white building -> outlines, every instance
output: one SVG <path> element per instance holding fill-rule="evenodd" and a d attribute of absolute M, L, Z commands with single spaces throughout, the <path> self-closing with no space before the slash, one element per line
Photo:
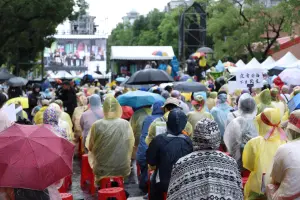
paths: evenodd
<path fill-rule="evenodd" d="M 133 10 L 128 13 L 127 14 L 127 15 L 122 18 L 123 20 L 124 25 L 126 23 L 128 23 L 133 24 L 136 19 L 138 19 L 139 15 L 140 16 L 138 12 L 134 10 Z"/>
<path fill-rule="evenodd" d="M 192 5 L 194 1 L 195 0 L 171 0 L 165 7 L 165 12 L 169 12 L 174 9 L 180 6 L 183 6 L 188 7 Z"/>

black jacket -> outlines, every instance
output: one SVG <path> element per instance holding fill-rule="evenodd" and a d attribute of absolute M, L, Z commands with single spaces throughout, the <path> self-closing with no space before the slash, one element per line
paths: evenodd
<path fill-rule="evenodd" d="M 159 171 L 160 184 L 164 192 L 167 192 L 171 176 L 172 168 L 175 163 L 182 157 L 192 152 L 193 148 L 191 139 L 187 136 L 182 134 L 175 136 L 171 134 L 165 133 L 167 134 L 162 134 L 155 137 L 150 144 L 147 153 L 147 163 L 152 166 L 156 166 L 156 172 Z"/>

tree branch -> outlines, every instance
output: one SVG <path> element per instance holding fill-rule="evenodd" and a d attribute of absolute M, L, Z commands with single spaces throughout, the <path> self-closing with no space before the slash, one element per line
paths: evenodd
<path fill-rule="evenodd" d="M 251 57 L 255 57 L 253 51 L 251 47 L 251 45 L 249 42 L 246 47 L 249 52 L 251 56 Z"/>
<path fill-rule="evenodd" d="M 285 20 L 285 19 L 286 18 L 282 17 L 279 24 L 277 31 L 274 24 L 273 25 L 273 32 L 275 32 L 275 36 L 267 46 L 263 54 L 263 58 L 266 58 L 269 50 L 274 44 L 276 42 L 280 35 L 281 29 L 282 31 L 282 26 Z"/>
<path fill-rule="evenodd" d="M 243 5 L 240 1 L 239 3 L 239 0 L 234 0 L 234 2 L 238 4 L 240 8 L 239 11 L 239 12 L 241 16 L 244 20 L 244 21 L 249 22 L 249 21 L 245 15 L 244 16 L 243 9 Z"/>

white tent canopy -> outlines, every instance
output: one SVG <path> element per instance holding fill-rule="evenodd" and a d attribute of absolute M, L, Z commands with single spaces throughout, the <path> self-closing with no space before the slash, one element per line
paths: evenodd
<path fill-rule="evenodd" d="M 247 67 L 248 69 L 251 68 L 260 68 L 261 66 L 261 65 L 257 60 L 256 58 L 252 58 L 252 60 L 246 65 L 246 69 Z"/>
<path fill-rule="evenodd" d="M 49 76 L 47 77 L 54 79 L 58 78 L 59 79 L 71 79 L 75 78 L 74 74 L 71 73 L 73 72 L 69 73 L 66 71 L 59 71 L 59 72 L 55 74 L 56 73 L 50 72 L 49 71 Z"/>
<path fill-rule="evenodd" d="M 300 60 L 297 61 L 292 64 L 287 66 L 286 68 L 300 68 Z"/>
<path fill-rule="evenodd" d="M 298 59 L 290 52 L 289 52 L 286 54 L 280 59 L 275 63 L 268 66 L 267 69 L 271 69 L 275 67 L 282 67 L 286 68 L 294 63 L 298 61 Z"/>
<path fill-rule="evenodd" d="M 277 62 L 270 56 L 261 64 L 263 68 L 267 69 L 269 65 L 271 65 Z"/>
<path fill-rule="evenodd" d="M 111 49 L 111 60 L 150 60 L 148 61 L 155 60 L 171 60 L 174 56 L 174 52 L 172 46 L 112 46 Z M 159 51 L 167 53 L 167 56 L 156 56 L 152 55 L 153 51 L 154 53 L 155 51 Z"/>
<path fill-rule="evenodd" d="M 238 67 L 243 67 L 247 65 L 241 60 L 240 60 L 235 64 L 237 68 Z"/>

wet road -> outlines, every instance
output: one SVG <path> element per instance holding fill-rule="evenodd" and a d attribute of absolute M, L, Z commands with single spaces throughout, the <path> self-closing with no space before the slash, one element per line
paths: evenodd
<path fill-rule="evenodd" d="M 82 191 L 80 185 L 80 176 L 81 172 L 80 167 L 80 163 L 82 163 L 78 160 L 80 159 L 74 158 L 73 164 L 73 168 L 72 185 L 71 190 L 68 192 L 73 195 L 73 199 L 76 200 L 96 200 L 98 199 L 96 194 L 93 196 L 89 194 L 85 191 Z M 125 189 L 130 195 L 130 196 L 129 200 L 142 200 L 143 193 L 139 190 L 137 182 L 137 178 L 136 173 L 135 164 L 133 164 L 134 167 L 128 181 L 128 183 L 125 183 Z"/>

